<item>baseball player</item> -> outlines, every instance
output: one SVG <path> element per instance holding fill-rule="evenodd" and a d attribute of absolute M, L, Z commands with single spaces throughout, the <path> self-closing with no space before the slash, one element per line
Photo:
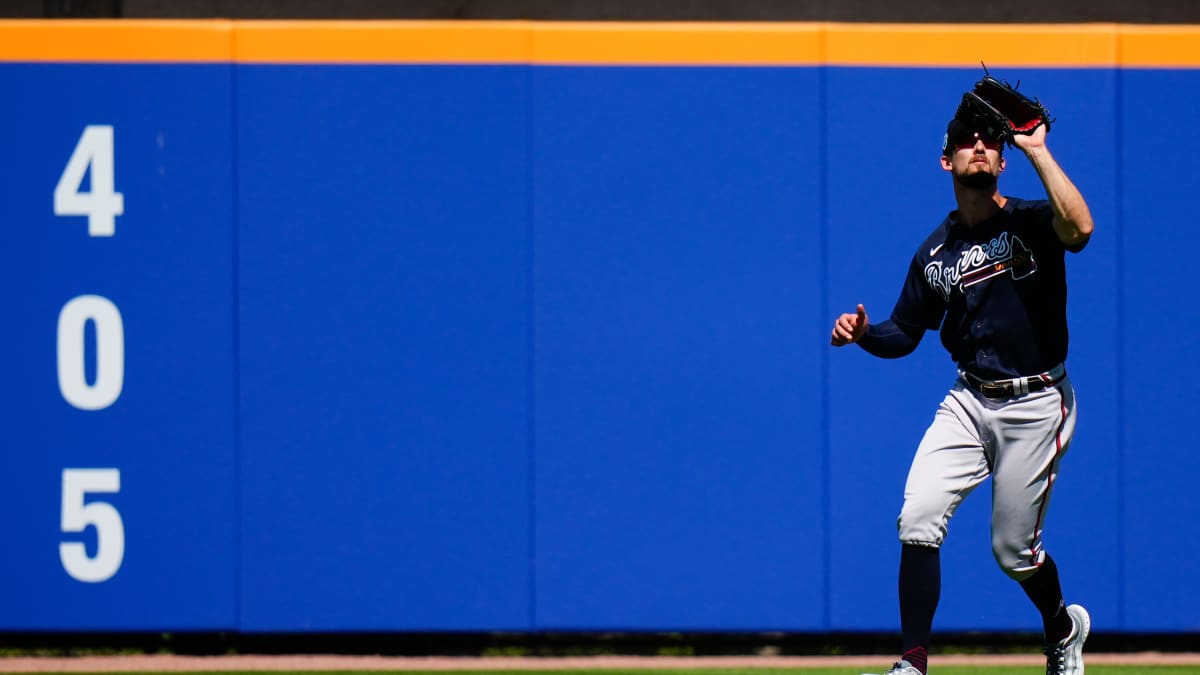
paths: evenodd
<path fill-rule="evenodd" d="M 1060 462 L 1071 441 L 1076 419 L 1074 391 L 1064 366 L 1067 352 L 1065 253 L 1082 251 L 1094 229 L 1087 203 L 1046 147 L 1047 125 L 1012 136 L 1011 144 L 1023 151 L 1043 183 L 1048 200 L 1029 201 L 1002 195 L 996 181 L 1006 166 L 1002 143 L 976 126 L 955 117 L 948 126 L 940 166 L 951 176 L 957 207 L 916 250 L 891 318 L 872 324 L 863 305 L 835 320 L 830 344 L 837 347 L 855 343 L 874 356 L 896 358 L 913 352 L 926 330 L 940 329 L 941 342 L 957 365 L 958 377 L 939 407 L 916 452 L 907 479 L 898 526 L 902 547 L 899 568 L 902 656 L 887 675 L 926 675 L 932 622 L 940 594 L 940 552 L 949 520 L 964 498 L 991 475 L 993 483 L 991 526 L 994 557 L 1005 573 L 1020 584 L 1043 618 L 1048 675 L 1083 675 L 1082 649 L 1090 628 L 1089 614 L 1079 605 L 1065 606 L 1056 564 L 1043 547 L 1043 526 Z"/>

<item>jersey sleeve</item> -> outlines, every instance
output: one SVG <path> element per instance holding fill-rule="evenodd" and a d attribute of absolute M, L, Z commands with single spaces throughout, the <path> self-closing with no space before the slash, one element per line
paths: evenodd
<path fill-rule="evenodd" d="M 890 319 L 879 324 L 869 324 L 867 331 L 858 343 L 862 349 L 875 356 L 883 358 L 898 358 L 910 354 L 918 345 L 925 331 L 920 330 L 910 334 L 904 330 L 894 321 Z"/>
<path fill-rule="evenodd" d="M 904 284 L 890 319 L 908 333 L 939 329 L 947 310 L 946 299 L 932 287 L 926 272 L 927 263 L 919 253 L 912 258 Z"/>
<path fill-rule="evenodd" d="M 932 289 L 926 278 L 925 268 L 926 264 L 918 252 L 912 260 L 898 300 L 889 319 L 879 324 L 871 324 L 858 344 L 867 352 L 883 358 L 898 358 L 911 353 L 919 344 L 925 331 L 938 329 L 946 312 L 946 301 Z"/>

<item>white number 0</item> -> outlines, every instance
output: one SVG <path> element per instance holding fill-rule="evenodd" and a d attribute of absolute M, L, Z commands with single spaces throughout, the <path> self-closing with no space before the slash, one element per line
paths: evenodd
<path fill-rule="evenodd" d="M 109 237 L 115 234 L 115 216 L 123 215 L 124 203 L 123 194 L 115 192 L 114 165 L 114 140 L 113 127 L 109 125 L 88 125 L 83 131 L 54 190 L 54 214 L 60 216 L 73 216 L 84 215 L 88 216 L 88 232 L 91 237 Z M 90 167 L 90 192 L 84 193 L 79 190 Z"/>
<path fill-rule="evenodd" d="M 99 501 L 85 502 L 86 493 L 118 493 L 120 489 L 120 469 L 64 469 L 62 475 L 62 495 L 61 528 L 64 533 L 81 533 L 90 525 L 96 527 L 97 543 L 95 556 L 88 558 L 84 542 L 60 542 L 59 551 L 62 564 L 67 573 L 78 581 L 92 583 L 102 582 L 112 577 L 122 565 L 125 546 L 124 526 L 119 512 L 109 503 Z"/>
<path fill-rule="evenodd" d="M 113 404 L 122 393 L 124 374 L 124 334 L 121 314 L 114 304 L 103 296 L 83 295 L 70 300 L 60 311 L 57 328 L 57 370 L 60 393 L 68 403 L 82 410 L 101 410 Z M 96 345 L 96 375 L 94 383 L 90 384 L 86 380 L 84 341 L 85 327 L 88 321 L 94 322 Z"/>

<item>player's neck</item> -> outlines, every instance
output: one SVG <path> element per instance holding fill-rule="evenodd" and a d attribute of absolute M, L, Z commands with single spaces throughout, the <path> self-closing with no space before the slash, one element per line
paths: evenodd
<path fill-rule="evenodd" d="M 997 188 L 993 186 L 992 191 L 978 190 L 957 186 L 955 191 L 958 208 L 959 220 L 969 226 L 977 224 L 987 220 L 1003 209 L 1007 199 L 1001 195 Z"/>

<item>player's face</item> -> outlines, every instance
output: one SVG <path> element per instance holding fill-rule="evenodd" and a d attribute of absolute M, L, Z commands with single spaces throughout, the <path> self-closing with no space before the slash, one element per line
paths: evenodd
<path fill-rule="evenodd" d="M 953 150 L 950 155 L 941 157 L 943 168 L 952 173 L 956 181 L 967 187 L 987 188 L 995 184 L 996 180 L 1005 168 L 1005 162 L 1001 152 L 1001 143 L 975 132 L 973 135 L 959 139 L 953 143 Z"/>

